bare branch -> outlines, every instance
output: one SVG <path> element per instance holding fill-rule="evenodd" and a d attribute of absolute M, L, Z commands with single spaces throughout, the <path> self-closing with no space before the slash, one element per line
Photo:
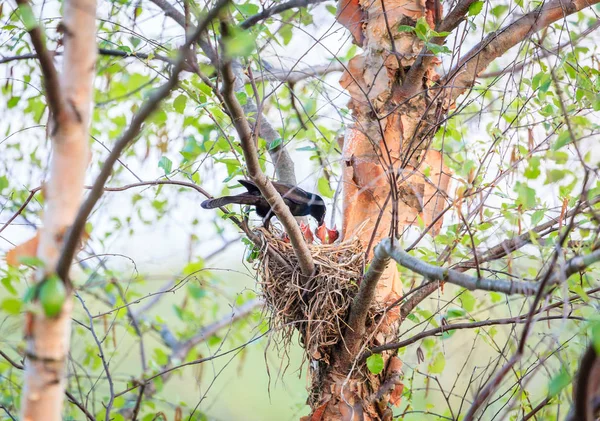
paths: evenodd
<path fill-rule="evenodd" d="M 440 84 L 444 86 L 453 85 L 450 95 L 451 102 L 472 86 L 479 75 L 491 62 L 505 53 L 511 48 L 529 37 L 534 33 L 567 16 L 600 2 L 600 0 L 550 0 L 531 12 L 524 15 L 512 23 L 501 29 L 490 34 L 470 51 L 459 62 L 442 80 Z"/>
<path fill-rule="evenodd" d="M 437 336 L 449 331 L 465 329 L 471 329 L 488 326 L 526 323 L 527 313 L 516 317 L 510 318 L 495 319 L 482 321 L 461 323 L 449 324 L 442 325 L 438 327 L 421 332 L 403 341 L 390 343 L 375 347 L 364 353 L 361 357 L 361 361 L 373 354 L 378 353 L 388 350 L 396 350 L 404 348 L 417 342 L 427 337 L 433 336 Z M 566 316 L 560 315 L 543 317 L 538 319 L 539 321 L 558 320 L 564 320 Z M 574 316 L 568 316 L 567 319 L 586 320 L 582 318 Z"/>
<path fill-rule="evenodd" d="M 293 8 L 304 8 L 312 4 L 317 4 L 323 2 L 327 0 L 290 0 L 286 2 L 278 4 L 275 6 L 265 9 L 261 12 L 248 18 L 240 24 L 240 28 L 247 29 L 255 25 L 262 20 L 267 19 L 272 16 L 283 12 Z"/>
<path fill-rule="evenodd" d="M 536 55 L 535 60 L 540 60 L 552 55 L 558 54 L 566 48 L 571 48 L 576 45 L 584 38 L 600 27 L 600 18 L 591 26 L 570 40 L 551 49 L 544 49 L 541 53 Z M 486 72 L 479 77 L 483 78 L 495 78 L 510 73 L 514 74 L 519 72 L 534 61 L 533 59 L 529 60 L 524 60 L 519 64 L 511 64 L 502 70 L 493 72 Z"/>
<path fill-rule="evenodd" d="M 341 72 L 345 69 L 342 64 L 336 61 L 336 62 L 312 66 L 297 70 L 281 69 L 264 70 L 255 76 L 254 80 L 257 82 L 274 81 L 286 82 L 294 84 L 306 79 L 313 77 L 320 77 L 332 73 Z"/>
<path fill-rule="evenodd" d="M 389 262 L 390 258 L 386 250 L 390 242 L 389 238 L 386 238 L 374 248 L 374 257 L 366 273 L 361 282 L 359 290 L 353 301 L 349 315 L 348 326 L 344 335 L 344 339 L 343 343 L 345 348 L 342 352 L 342 365 L 347 366 L 352 362 L 358 352 L 363 341 L 366 327 L 365 324 L 369 309 L 375 295 L 377 284 Z"/>

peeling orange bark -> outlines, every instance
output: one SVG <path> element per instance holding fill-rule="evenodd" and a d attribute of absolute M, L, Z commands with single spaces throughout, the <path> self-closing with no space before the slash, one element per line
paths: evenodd
<path fill-rule="evenodd" d="M 395 219 L 402 229 L 422 218 L 426 225 L 431 224 L 445 206 L 442 194 L 448 187 L 449 178 L 440 153 L 428 148 L 428 140 L 434 135 L 426 130 L 434 117 L 429 106 L 432 94 L 427 90 L 438 78 L 433 66 L 437 64 L 435 59 L 423 78 L 421 93 L 411 98 L 401 98 L 399 94 L 404 74 L 423 48 L 423 42 L 411 32 L 400 32 L 394 29 L 400 24 L 414 26 L 416 20 L 424 16 L 433 23 L 439 18 L 441 7 L 438 0 L 368 0 L 339 2 L 338 20 L 350 30 L 355 40 L 363 49 L 363 53 L 351 59 L 339 83 L 350 95 L 349 107 L 353 112 L 354 124 L 346 129 L 342 147 L 343 177 L 343 218 L 342 237 L 349 238 L 357 235 L 365 248 L 372 243 L 371 250 L 382 239 L 389 236 Z M 386 367 L 380 375 L 372 375 L 359 363 L 346 368 L 341 357 L 333 361 L 324 378 L 320 398 L 313 403 L 313 413 L 306 419 L 311 421 L 354 420 L 387 420 L 392 418 L 392 412 L 388 404 L 399 405 L 403 387 L 400 379 L 402 361 L 389 353 L 383 355 Z M 378 282 L 375 300 L 380 307 L 387 306 L 402 296 L 402 283 L 395 265 L 390 264 Z M 381 344 L 396 338 L 400 321 L 399 312 L 397 308 L 384 314 L 381 323 L 373 324 L 365 336 L 365 340 Z M 395 201 L 397 212 L 395 218 L 392 209 Z M 434 232 L 441 224 L 441 219 L 433 227 Z M 362 33 L 356 33 L 359 23 Z"/>

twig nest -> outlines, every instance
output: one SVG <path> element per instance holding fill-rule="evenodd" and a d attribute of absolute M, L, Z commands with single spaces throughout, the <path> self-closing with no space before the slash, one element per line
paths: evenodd
<path fill-rule="evenodd" d="M 302 275 L 292 246 L 283 239 L 283 233 L 259 229 L 260 233 L 266 241 L 258 256 L 258 269 L 263 296 L 268 309 L 272 313 L 271 327 L 282 335 L 279 344 L 287 348 L 296 328 L 299 332 L 306 354 L 310 359 L 328 363 L 332 347 L 340 342 L 346 326 L 347 315 L 363 274 L 363 263 L 364 251 L 358 239 L 354 238 L 340 243 L 323 245 L 309 245 L 316 269 L 313 277 L 309 279 Z M 268 249 L 284 258 L 279 260 L 270 255 Z M 281 260 L 289 264 L 284 265 Z"/>

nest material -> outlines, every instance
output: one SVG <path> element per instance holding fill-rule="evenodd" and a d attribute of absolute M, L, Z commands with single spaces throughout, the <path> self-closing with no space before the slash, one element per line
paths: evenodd
<path fill-rule="evenodd" d="M 294 329 L 298 329 L 307 356 L 311 359 L 327 363 L 333 347 L 340 342 L 346 326 L 347 316 L 361 278 L 364 250 L 357 238 L 335 244 L 325 245 L 308 245 L 316 267 L 315 276 L 309 279 L 301 275 L 297 259 L 290 243 L 284 241 L 280 232 L 274 233 L 261 229 L 261 233 L 265 239 L 265 245 L 259 254 L 259 273 L 265 302 L 272 313 L 271 326 L 274 330 L 281 333 L 282 342 L 278 343 L 286 348 L 293 335 Z M 270 248 L 281 256 L 290 266 L 285 266 L 270 256 L 266 248 Z"/>

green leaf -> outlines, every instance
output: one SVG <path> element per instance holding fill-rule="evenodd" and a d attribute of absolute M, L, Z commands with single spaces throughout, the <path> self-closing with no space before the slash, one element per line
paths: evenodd
<path fill-rule="evenodd" d="M 445 367 L 446 362 L 444 354 L 442 352 L 438 352 L 429 366 L 429 373 L 432 374 L 437 374 L 442 373 Z"/>
<path fill-rule="evenodd" d="M 517 182 L 517 185 L 515 189 L 518 195 L 517 203 L 522 205 L 524 208 L 529 209 L 534 207 L 536 203 L 536 190 L 523 183 Z"/>
<path fill-rule="evenodd" d="M 564 179 L 565 175 L 566 175 L 566 171 L 557 169 L 553 169 L 548 171 L 547 170 L 545 184 L 547 184 L 554 183 L 563 179 Z"/>
<path fill-rule="evenodd" d="M 27 31 L 30 31 L 38 26 L 38 22 L 34 15 L 32 10 L 30 6 L 26 4 L 19 4 L 18 9 L 19 7 L 20 15 L 21 19 Z"/>
<path fill-rule="evenodd" d="M 420 39 L 424 40 L 428 40 L 430 37 L 430 28 L 425 18 L 421 17 L 422 18 L 419 18 L 415 26 L 415 32 Z"/>
<path fill-rule="evenodd" d="M 16 289 L 12 286 L 12 282 L 11 278 L 7 277 L 5 277 L 0 281 L 4 286 L 7 291 L 12 295 L 17 295 L 18 293 Z"/>
<path fill-rule="evenodd" d="M 269 142 L 267 147 L 269 151 L 274 149 L 278 147 L 283 144 L 283 139 L 280 137 L 277 138 L 273 140 L 274 141 Z"/>
<path fill-rule="evenodd" d="M 0 305 L 0 307 L 8 313 L 14 315 L 16 315 L 20 313 L 22 304 L 22 301 L 16 298 L 6 298 L 8 299 L 4 299 Z"/>
<path fill-rule="evenodd" d="M 555 151 L 570 143 L 571 143 L 572 140 L 569 131 L 565 130 L 559 134 L 558 138 L 552 147 L 553 150 Z"/>
<path fill-rule="evenodd" d="M 379 354 L 374 354 L 370 356 L 369 356 L 366 361 L 367 367 L 371 373 L 376 375 L 382 372 L 384 365 L 383 357 Z"/>
<path fill-rule="evenodd" d="M 466 314 L 466 311 L 464 309 L 460 308 L 452 308 L 447 311 L 446 318 L 447 319 L 462 317 Z"/>
<path fill-rule="evenodd" d="M 51 276 L 42 282 L 39 292 L 39 299 L 45 314 L 50 318 L 57 316 L 61 311 L 63 305 L 66 299 L 66 289 L 61 279 L 56 276 Z"/>
<path fill-rule="evenodd" d="M 545 214 L 545 210 L 543 209 L 541 209 L 534 212 L 531 217 L 531 224 L 534 226 L 536 226 L 543 218 Z"/>
<path fill-rule="evenodd" d="M 401 32 L 412 32 L 416 29 L 414 27 L 406 25 L 399 25 L 397 28 L 398 31 Z"/>
<path fill-rule="evenodd" d="M 328 181 L 324 178 L 326 177 L 320 177 L 318 181 L 318 190 L 321 195 L 328 198 L 333 198 L 334 192 L 330 187 Z"/>
<path fill-rule="evenodd" d="M 163 169 L 165 173 L 165 174 L 169 174 L 171 172 L 172 168 L 172 162 L 168 157 L 164 156 L 159 160 L 158 167 Z"/>
<path fill-rule="evenodd" d="M 552 378 L 549 384 L 548 389 L 548 393 L 550 397 L 556 396 L 566 387 L 571 383 L 571 377 L 567 371 L 562 369 L 557 375 Z"/>
<path fill-rule="evenodd" d="M 526 168 L 524 172 L 524 176 L 529 179 L 536 179 L 541 173 L 540 167 L 540 163 L 541 161 L 539 157 L 534 157 L 529 160 L 529 164 L 527 168 Z"/>
<path fill-rule="evenodd" d="M 468 312 L 470 312 L 474 310 L 476 302 L 476 300 L 474 296 L 470 291 L 465 289 L 462 293 L 459 298 L 462 304 L 462 307 Z"/>
<path fill-rule="evenodd" d="M 183 114 L 186 106 L 187 100 L 187 96 L 182 94 L 175 98 L 173 102 L 173 106 L 176 111 L 180 114 Z"/>
<path fill-rule="evenodd" d="M 255 50 L 255 45 L 256 35 L 250 31 L 234 30 L 232 36 L 225 40 L 226 50 L 229 55 L 233 57 L 243 57 L 248 56 Z"/>
<path fill-rule="evenodd" d="M 9 181 L 7 177 L 5 176 L 0 176 L 0 193 L 2 193 L 2 191 L 8 187 L 9 187 Z"/>
<path fill-rule="evenodd" d="M 469 16 L 475 16 L 479 14 L 482 10 L 484 3 L 484 1 L 476 1 L 469 6 L 468 15 Z"/>
<path fill-rule="evenodd" d="M 7 102 L 7 108 L 9 109 L 13 108 L 17 105 L 21 98 L 20 96 L 12 96 Z"/>

